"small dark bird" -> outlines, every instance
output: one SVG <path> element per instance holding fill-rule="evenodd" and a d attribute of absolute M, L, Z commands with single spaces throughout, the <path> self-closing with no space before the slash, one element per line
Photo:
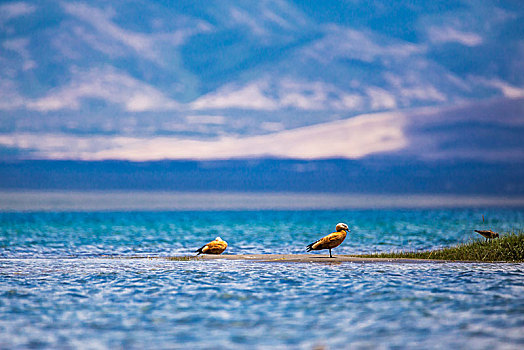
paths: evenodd
<path fill-rule="evenodd" d="M 348 231 L 349 233 L 350 231 L 345 223 L 340 223 L 336 225 L 336 231 L 312 243 L 307 246 L 306 251 L 308 252 L 312 250 L 316 250 L 329 249 L 330 257 L 332 257 L 331 249 L 336 247 L 342 243 L 346 237 Z"/>
<path fill-rule="evenodd" d="M 218 255 L 224 252 L 228 246 L 227 242 L 226 242 L 219 237 L 218 236 L 215 240 L 208 243 L 197 250 L 196 249 L 197 255 L 204 254 L 211 254 Z"/>
<path fill-rule="evenodd" d="M 485 240 L 488 241 L 488 239 L 492 239 L 497 238 L 499 237 L 499 233 L 495 232 L 494 232 L 491 230 L 473 230 L 478 233 L 487 239 Z"/>

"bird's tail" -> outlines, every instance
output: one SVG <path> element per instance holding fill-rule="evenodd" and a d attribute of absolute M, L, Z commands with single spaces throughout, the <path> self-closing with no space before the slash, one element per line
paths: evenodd
<path fill-rule="evenodd" d="M 312 243 L 308 245 L 307 244 L 306 251 L 308 252 L 314 249 L 313 248 L 312 246 L 317 242 L 314 242 Z"/>
<path fill-rule="evenodd" d="M 195 251 L 197 254 L 197 256 L 203 253 L 202 252 L 202 251 L 205 246 L 202 247 Z"/>

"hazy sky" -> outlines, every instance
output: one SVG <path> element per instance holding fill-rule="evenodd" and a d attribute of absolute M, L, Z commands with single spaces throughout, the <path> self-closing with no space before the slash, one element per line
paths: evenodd
<path fill-rule="evenodd" d="M 338 157 L 357 159 L 376 154 L 400 154 L 429 159 L 524 160 L 524 5 L 519 1 L 320 1 L 114 1 L 64 2 L 43 0 L 4 2 L 0 5 L 0 157 L 6 159 L 34 158 L 99 160 L 104 159 L 152 160 L 161 159 L 220 159 L 271 156 L 306 159 Z"/>

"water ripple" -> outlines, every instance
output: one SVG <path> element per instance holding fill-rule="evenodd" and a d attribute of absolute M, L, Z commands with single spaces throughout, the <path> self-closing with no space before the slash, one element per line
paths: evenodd
<path fill-rule="evenodd" d="M 334 348 L 360 347 L 413 348 L 457 347 L 464 348 L 516 347 L 524 341 L 521 331 L 524 323 L 523 268 L 521 264 L 492 265 L 488 264 L 403 264 L 342 264 L 336 265 L 253 263 L 228 261 L 200 262 L 175 262 L 159 260 L 81 259 L 21 259 L 15 260 L 1 260 L 1 273 L 0 343 L 12 347 L 111 347 L 115 345 L 136 348 L 144 346 L 164 348 L 179 344 L 189 347 L 263 348 L 267 347 L 310 348 L 316 345 L 327 345 Z"/>

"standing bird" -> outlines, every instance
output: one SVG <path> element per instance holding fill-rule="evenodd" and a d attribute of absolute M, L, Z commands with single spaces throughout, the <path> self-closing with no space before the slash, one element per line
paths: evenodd
<path fill-rule="evenodd" d="M 494 232 L 491 230 L 473 230 L 478 233 L 487 239 L 485 240 L 488 241 L 488 239 L 492 239 L 497 238 L 499 237 L 499 233 L 495 232 Z"/>
<path fill-rule="evenodd" d="M 336 232 L 331 233 L 328 235 L 312 243 L 307 246 L 306 251 L 308 252 L 312 250 L 318 250 L 329 249 L 330 257 L 332 257 L 331 249 L 336 247 L 340 245 L 344 240 L 348 232 L 350 232 L 346 223 L 338 223 L 336 226 Z"/>
<path fill-rule="evenodd" d="M 226 242 L 219 237 L 218 236 L 215 240 L 208 243 L 197 250 L 195 251 L 199 254 L 196 255 L 205 254 L 211 254 L 218 255 L 224 252 L 228 246 L 227 242 Z"/>

